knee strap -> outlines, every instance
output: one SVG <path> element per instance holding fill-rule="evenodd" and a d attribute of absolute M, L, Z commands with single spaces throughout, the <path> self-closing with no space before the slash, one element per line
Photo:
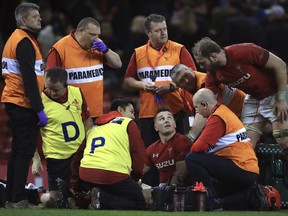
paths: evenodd
<path fill-rule="evenodd" d="M 274 138 L 277 138 L 288 137 L 288 129 L 283 129 L 285 130 L 273 130 L 273 134 Z"/>
<path fill-rule="evenodd" d="M 251 131 L 259 134 L 262 135 L 262 131 L 259 129 L 251 125 L 245 125 L 245 127 L 247 131 Z"/>

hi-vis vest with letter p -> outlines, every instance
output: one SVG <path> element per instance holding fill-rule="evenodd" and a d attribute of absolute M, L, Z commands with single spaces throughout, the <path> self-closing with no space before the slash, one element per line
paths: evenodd
<path fill-rule="evenodd" d="M 126 174 L 130 174 L 132 164 L 130 152 L 129 141 L 127 130 L 127 126 L 132 119 L 123 117 L 117 117 L 112 120 L 108 123 L 104 125 L 99 126 L 95 126 L 87 132 L 86 145 L 80 167 L 99 169 L 111 171 Z"/>
<path fill-rule="evenodd" d="M 82 119 L 82 104 L 83 102 L 82 95 L 79 88 L 70 86 L 68 86 L 68 98 L 67 102 L 62 104 L 54 101 L 49 98 L 45 93 L 42 93 L 42 100 L 45 108 L 44 110 L 48 117 L 48 124 L 40 129 L 43 143 L 42 147 L 45 158 L 64 159 L 68 158 L 77 151 L 79 146 L 85 138 L 85 132 L 84 125 Z"/>

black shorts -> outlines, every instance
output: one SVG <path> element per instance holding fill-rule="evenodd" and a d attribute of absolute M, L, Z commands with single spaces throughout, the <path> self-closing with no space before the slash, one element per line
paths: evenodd
<path fill-rule="evenodd" d="M 47 163 L 47 167 L 48 179 L 49 190 L 58 190 L 56 180 L 57 178 L 61 178 L 70 188 L 71 167 L 71 163 L 73 156 L 69 157 L 71 158 L 65 159 L 54 159 L 48 158 L 46 159 Z"/>

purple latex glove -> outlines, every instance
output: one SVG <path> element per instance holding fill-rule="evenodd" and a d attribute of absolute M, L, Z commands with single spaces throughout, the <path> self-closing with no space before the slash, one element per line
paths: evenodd
<path fill-rule="evenodd" d="M 103 41 L 99 40 L 94 40 L 92 44 L 92 49 L 94 49 L 104 53 L 107 53 L 109 49 L 105 44 Z"/>
<path fill-rule="evenodd" d="M 164 104 L 164 102 L 161 96 L 155 92 L 154 93 L 154 100 L 159 104 Z M 159 86 L 154 86 L 155 88 L 154 92 L 158 87 Z"/>
<path fill-rule="evenodd" d="M 155 92 L 154 97 L 155 101 L 159 104 L 164 104 L 164 102 L 161 96 L 156 93 Z"/>
<path fill-rule="evenodd" d="M 42 110 L 38 112 L 37 113 L 39 119 L 39 123 L 38 121 L 37 126 L 42 127 L 46 126 L 48 122 L 48 118 L 45 112 L 43 111 L 45 110 Z"/>

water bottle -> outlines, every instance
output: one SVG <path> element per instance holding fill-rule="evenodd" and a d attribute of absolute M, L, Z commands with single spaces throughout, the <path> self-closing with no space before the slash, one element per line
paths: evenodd
<path fill-rule="evenodd" d="M 176 188 L 173 196 L 174 202 L 174 211 L 184 211 L 184 193 Z"/>
<path fill-rule="evenodd" d="M 195 196 L 195 200 L 194 207 L 195 211 L 205 211 L 206 209 L 206 189 L 202 182 L 196 182 L 196 183 L 193 189 Z"/>
<path fill-rule="evenodd" d="M 198 204 L 194 207 L 196 207 L 196 211 L 205 211 L 206 209 L 206 192 L 198 191 L 196 193 L 196 204 Z"/>

